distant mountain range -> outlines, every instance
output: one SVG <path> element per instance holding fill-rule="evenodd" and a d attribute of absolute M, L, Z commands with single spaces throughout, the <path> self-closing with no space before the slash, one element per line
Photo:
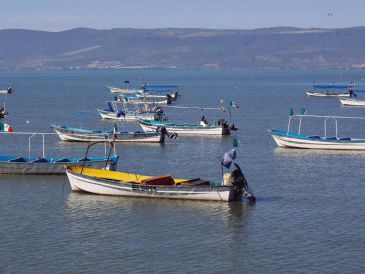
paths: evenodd
<path fill-rule="evenodd" d="M 285 27 L 250 30 L 183 29 L 120 29 L 100 30 L 81 28 L 58 32 L 53 32 L 13 29 L 0 30 L 0 69 L 71 69 L 144 68 L 365 68 L 365 27 L 334 29 L 302 29 Z"/>

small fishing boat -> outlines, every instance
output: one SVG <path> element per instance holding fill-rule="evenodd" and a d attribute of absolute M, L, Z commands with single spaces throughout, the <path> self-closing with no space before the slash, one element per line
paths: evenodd
<path fill-rule="evenodd" d="M 14 92 L 14 89 L 12 87 L 9 87 L 5 88 L 1 88 L 0 90 L 0 94 L 10 94 Z"/>
<path fill-rule="evenodd" d="M 144 131 L 155 131 L 159 127 L 165 127 L 167 131 L 175 132 L 180 135 L 229 135 L 233 129 L 234 131 L 238 129 L 234 124 L 229 124 L 226 120 L 222 119 L 212 125 L 210 125 L 202 120 L 200 124 L 178 123 L 172 123 L 164 121 L 151 120 L 145 119 L 137 119 L 137 121 L 140 125 Z"/>
<path fill-rule="evenodd" d="M 104 168 L 108 170 L 116 170 L 119 158 L 115 153 L 114 149 L 114 156 L 107 155 L 100 157 L 55 157 L 45 156 L 44 136 L 53 134 L 51 133 L 33 133 L 17 132 L 7 133 L 7 134 L 18 135 L 30 135 L 29 140 L 29 148 L 28 155 L 15 156 L 13 155 L 0 155 L 0 173 L 3 174 L 65 174 L 66 166 L 83 166 L 93 168 Z M 42 156 L 38 157 L 34 157 L 31 153 L 31 139 L 36 135 L 43 136 L 43 149 Z"/>
<path fill-rule="evenodd" d="M 112 170 L 116 170 L 117 165 L 119 157 L 102 157 L 75 158 L 43 157 L 13 156 L 4 155 L 0 155 L 0 173 L 3 174 L 65 174 L 65 166 L 80 166 L 84 164 L 84 166 L 96 168 L 104 168 L 106 165 L 106 168 Z"/>
<path fill-rule="evenodd" d="M 342 105 L 347 106 L 365 106 L 365 100 L 358 99 L 346 98 L 339 98 L 340 101 Z"/>
<path fill-rule="evenodd" d="M 130 94 L 135 94 L 137 92 L 143 92 L 143 90 L 130 88 L 122 88 L 113 86 L 109 86 L 109 84 L 107 87 L 111 92 L 112 93 Z"/>
<path fill-rule="evenodd" d="M 132 96 L 122 95 L 118 97 L 119 102 L 120 101 L 129 104 L 139 104 L 156 105 L 169 105 L 173 102 L 173 98 L 171 96 L 167 95 L 166 95 L 164 99 L 146 98 L 140 98 L 136 96 Z"/>
<path fill-rule="evenodd" d="M 365 117 L 351 117 L 329 116 L 303 115 L 290 115 L 289 118 L 288 127 L 287 131 L 279 130 L 269 130 L 269 131 L 276 144 L 280 147 L 297 148 L 314 149 L 343 150 L 365 150 L 365 138 L 358 139 L 360 138 L 340 137 L 338 135 L 338 119 L 356 119 L 365 120 Z M 319 118 L 324 120 L 324 136 L 314 135 L 308 135 L 301 133 L 302 119 L 306 117 L 309 118 Z M 327 136 L 327 121 L 332 119 L 335 123 L 335 136 Z M 298 132 L 294 132 L 290 131 L 290 124 L 293 119 L 299 120 Z"/>
<path fill-rule="evenodd" d="M 137 119 L 138 118 L 153 119 L 154 118 L 155 112 L 150 108 L 145 105 L 141 105 L 137 104 L 134 105 L 134 110 L 129 110 L 128 106 L 126 103 L 118 101 L 109 101 L 107 102 L 108 108 L 104 109 L 97 109 L 97 110 L 101 116 L 102 119 L 120 120 L 127 121 L 133 121 Z M 118 107 L 119 104 L 123 104 L 121 108 Z"/>
<path fill-rule="evenodd" d="M 320 97 L 350 97 L 351 94 L 348 92 L 337 93 L 335 92 L 317 92 L 309 90 L 306 90 L 305 92 L 307 96 Z"/>
<path fill-rule="evenodd" d="M 156 85 L 142 84 L 141 87 L 142 89 L 138 92 L 136 94 L 137 97 L 142 98 L 150 98 L 163 99 L 167 97 L 165 96 L 169 96 L 174 100 L 175 100 L 179 97 L 178 86 L 176 85 Z"/>
<path fill-rule="evenodd" d="M 354 94 L 353 89 L 355 85 L 356 84 L 352 82 L 349 84 L 335 84 L 337 83 L 329 84 L 317 84 L 314 82 L 312 90 L 305 90 L 305 92 L 307 96 L 321 97 L 352 97 Z"/>
<path fill-rule="evenodd" d="M 61 125 L 50 125 L 57 134 L 62 141 L 88 142 L 92 141 L 93 142 L 98 141 L 113 140 L 116 142 L 124 142 L 163 143 L 165 140 L 165 134 L 172 138 L 176 138 L 178 135 L 168 132 L 162 127 L 151 132 L 135 131 L 130 132 L 126 131 L 110 130 L 92 130 L 77 128 Z"/>
<path fill-rule="evenodd" d="M 68 167 L 66 172 L 73 191 L 81 191 L 95 194 L 121 196 L 152 198 L 161 198 L 191 200 L 222 201 L 228 202 L 242 200 L 243 195 L 251 201 L 256 201 L 239 166 L 234 163 L 235 169 L 230 173 L 225 173 L 223 177 L 223 182 L 216 183 L 199 178 L 187 179 L 177 179 L 167 175 L 161 176 L 150 176 L 121 172 L 109 171 L 90 168 L 72 167 Z"/>

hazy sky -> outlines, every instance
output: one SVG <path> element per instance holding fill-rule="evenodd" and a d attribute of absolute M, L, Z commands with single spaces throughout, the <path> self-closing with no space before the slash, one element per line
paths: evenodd
<path fill-rule="evenodd" d="M 365 0 L 0 0 L 0 29 L 18 28 L 57 31 L 81 27 L 86 27 L 100 29 L 123 28 L 164 28 L 168 27 L 187 28 L 249 29 L 280 26 L 334 28 L 342 27 L 365 26 Z"/>

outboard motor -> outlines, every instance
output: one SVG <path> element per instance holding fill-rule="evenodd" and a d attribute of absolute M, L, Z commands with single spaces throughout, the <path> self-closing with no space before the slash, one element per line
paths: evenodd
<path fill-rule="evenodd" d="M 8 87 L 7 89 L 7 93 L 10 94 L 15 91 L 14 90 L 12 87 Z"/>
<path fill-rule="evenodd" d="M 219 124 L 222 128 L 222 135 L 230 135 L 230 128 L 229 123 L 224 119 L 222 118 L 218 120 L 218 126 Z"/>
<path fill-rule="evenodd" d="M 230 130 L 233 131 L 237 131 L 238 129 L 238 127 L 233 123 L 229 125 Z"/>
<path fill-rule="evenodd" d="M 256 199 L 253 195 L 252 191 L 250 189 L 243 173 L 241 169 L 238 164 L 234 163 L 233 163 L 235 167 L 231 174 L 232 182 L 233 187 L 238 196 L 243 194 L 247 197 L 250 202 L 254 202 L 257 200 Z"/>
<path fill-rule="evenodd" d="M 121 110 L 119 111 L 118 111 L 116 115 L 117 117 L 121 117 L 121 116 L 125 117 L 126 113 L 122 110 Z"/>
<path fill-rule="evenodd" d="M 167 103 L 165 104 L 170 105 L 172 103 L 173 99 L 171 95 L 168 94 L 166 95 Z"/>
<path fill-rule="evenodd" d="M 162 143 L 164 142 L 165 136 L 166 134 L 169 138 L 173 139 L 176 139 L 178 135 L 176 132 L 168 132 L 166 128 L 163 126 L 159 126 L 156 128 L 156 132 L 161 132 L 160 141 Z"/>

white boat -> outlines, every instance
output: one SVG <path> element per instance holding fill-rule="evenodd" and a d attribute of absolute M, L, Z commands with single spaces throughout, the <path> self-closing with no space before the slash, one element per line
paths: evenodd
<path fill-rule="evenodd" d="M 339 98 L 340 101 L 342 105 L 347 106 L 365 106 L 365 100 L 358 99 L 346 98 Z"/>
<path fill-rule="evenodd" d="M 249 188 L 246 180 L 241 170 L 236 163 L 235 168 L 231 173 L 226 173 L 223 182 L 216 183 L 198 178 L 188 179 L 175 179 L 170 176 L 148 176 L 144 175 L 120 172 L 108 171 L 96 169 L 75 167 L 68 167 L 66 172 L 73 191 L 81 191 L 89 193 L 104 195 L 122 196 L 148 198 L 157 198 L 191 200 L 220 201 L 227 202 L 241 200 L 243 196 L 247 197 L 250 201 L 254 202 L 255 198 Z"/>
<path fill-rule="evenodd" d="M 164 130 L 157 131 L 151 132 L 133 131 L 133 132 L 109 130 L 92 130 L 70 127 L 66 126 L 50 125 L 57 134 L 62 141 L 87 142 L 93 141 L 91 142 L 99 141 L 112 140 L 116 142 L 153 143 L 163 143 L 166 135 L 177 138 Z"/>
<path fill-rule="evenodd" d="M 126 103 L 118 101 L 108 101 L 107 104 L 108 104 L 108 108 L 104 109 L 97 109 L 102 119 L 120 120 L 125 121 L 134 121 L 139 118 L 151 119 L 155 119 L 154 118 L 155 113 L 149 108 L 144 105 L 140 105 L 136 104 L 133 106 L 134 110 L 129 110 L 128 106 Z M 118 107 L 118 104 L 122 104 L 121 108 Z"/>
<path fill-rule="evenodd" d="M 279 147 L 298 148 L 311 149 L 345 150 L 365 150 L 365 138 L 338 137 L 338 119 L 358 119 L 365 120 L 365 118 L 361 117 L 351 117 L 329 116 L 303 115 L 291 115 L 289 118 L 288 128 L 287 131 L 279 130 L 269 130 L 272 137 L 276 143 Z M 306 117 L 313 118 L 319 118 L 324 119 L 324 136 L 314 135 L 308 135 L 301 133 L 301 129 L 302 119 Z M 335 136 L 327 136 L 327 120 L 335 120 Z M 290 131 L 290 124 L 292 119 L 299 119 L 299 127 L 297 133 Z"/>
<path fill-rule="evenodd" d="M 221 121 L 216 124 L 211 125 L 205 124 L 172 123 L 169 123 L 164 121 L 160 121 L 144 119 L 137 119 L 137 121 L 140 125 L 144 131 L 155 131 L 161 127 L 165 127 L 167 131 L 175 132 L 179 135 L 230 135 L 231 130 L 238 130 L 235 126 L 222 119 Z"/>
<path fill-rule="evenodd" d="M 305 92 L 307 96 L 321 97 L 350 97 L 354 94 L 353 90 L 355 85 L 354 81 L 349 84 L 340 84 L 336 83 L 330 84 L 318 84 L 314 82 L 312 90 L 305 90 Z"/>
<path fill-rule="evenodd" d="M 333 92 L 318 92 L 307 90 L 305 92 L 307 96 L 320 97 L 349 97 L 352 95 L 348 92 L 343 92 L 339 93 Z"/>
<path fill-rule="evenodd" d="M 160 99 L 148 98 L 150 99 L 144 98 L 139 98 L 136 96 L 132 96 L 122 95 L 117 99 L 120 101 L 129 104 L 137 104 L 156 105 L 167 105 L 171 104 L 173 100 L 171 97 L 166 97 L 165 95 L 165 99 Z"/>
<path fill-rule="evenodd" d="M 141 92 L 144 90 L 129 88 L 123 88 L 112 86 L 107 86 L 111 92 L 112 93 L 130 94 L 135 94 L 137 92 Z"/>
<path fill-rule="evenodd" d="M 4 88 L 0 89 L 0 94 L 10 94 L 14 92 L 14 89 L 11 87 L 6 87 L 8 88 Z"/>
<path fill-rule="evenodd" d="M 9 132 L 11 133 L 0 132 L 3 134 L 11 134 L 12 136 L 21 135 L 31 135 L 28 139 L 28 155 L 15 156 L 13 155 L 0 155 L 0 174 L 65 174 L 66 166 L 81 166 L 93 168 L 103 168 L 109 170 L 116 170 L 119 158 L 115 153 L 114 149 L 114 156 L 108 156 L 106 155 L 98 157 L 91 157 L 87 156 L 79 157 L 70 157 L 48 156 L 45 155 L 45 147 L 44 143 L 45 135 L 52 135 L 52 133 L 39 133 L 17 132 Z M 31 139 L 36 136 L 42 136 L 43 140 L 42 155 L 36 157 L 32 151 L 31 146 Z M 113 149 L 114 145 L 110 148 Z"/>

